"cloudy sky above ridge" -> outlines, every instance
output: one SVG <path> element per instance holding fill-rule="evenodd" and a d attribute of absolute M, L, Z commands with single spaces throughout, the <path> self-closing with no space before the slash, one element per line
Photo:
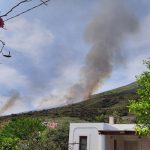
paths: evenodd
<path fill-rule="evenodd" d="M 91 46 L 85 39 L 85 30 L 95 15 L 99 5 L 101 5 L 101 0 L 51 0 L 48 6 L 43 6 L 19 17 L 6 22 L 5 25 L 6 30 L 0 29 L 0 37 L 6 44 L 6 49 L 11 50 L 12 57 L 11 59 L 7 59 L 0 56 L 0 106 L 3 106 L 11 96 L 17 93 L 19 95 L 13 106 L 1 114 L 2 115 L 44 108 L 49 108 L 65 104 L 65 99 L 57 99 L 57 95 L 64 95 L 67 91 L 68 88 L 79 80 L 80 70 L 84 62 L 87 53 Z M 135 81 L 135 76 L 141 73 L 145 68 L 142 61 L 150 56 L 150 32 L 149 28 L 150 24 L 150 4 L 149 0 L 128 0 L 127 2 L 136 16 L 139 22 L 138 32 L 133 35 L 127 36 L 121 47 L 124 51 L 126 58 L 124 65 L 120 65 L 120 64 L 113 66 L 113 70 L 111 75 L 103 84 L 96 92 L 100 92 L 115 88 Z M 1 14 L 6 12 L 19 1 L 17 0 L 9 0 L 9 3 L 4 0 L 0 1 Z M 25 4 L 12 13 L 10 16 L 24 9 L 31 7 L 31 4 Z M 36 2 L 33 0 L 33 6 Z M 51 99 L 48 99 L 50 95 Z"/>

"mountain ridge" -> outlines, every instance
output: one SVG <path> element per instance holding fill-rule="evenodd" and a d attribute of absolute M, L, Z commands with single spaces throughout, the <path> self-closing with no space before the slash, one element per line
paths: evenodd
<path fill-rule="evenodd" d="M 53 118 L 62 117 L 77 117 L 84 120 L 92 122 L 103 121 L 107 121 L 109 115 L 113 115 L 119 118 L 121 117 L 121 118 L 125 117 L 132 118 L 132 114 L 129 114 L 127 106 L 128 104 L 128 100 L 133 98 L 136 99 L 138 98 L 136 91 L 137 87 L 135 82 L 134 82 L 127 85 L 108 91 L 92 95 L 90 98 L 84 101 L 78 103 L 72 104 L 66 106 L 48 109 L 41 110 L 37 111 L 24 112 L 19 114 L 13 114 L 6 116 L 1 116 L 0 118 L 1 122 L 3 120 L 7 120 L 18 117 L 26 117 L 30 116 L 35 117 L 44 117 L 49 116 Z M 131 121 L 132 122 L 130 119 L 129 122 Z"/>

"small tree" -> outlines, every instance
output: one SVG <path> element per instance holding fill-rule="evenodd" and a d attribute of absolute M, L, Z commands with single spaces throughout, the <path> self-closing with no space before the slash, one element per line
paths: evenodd
<path fill-rule="evenodd" d="M 148 70 L 144 72 L 139 76 L 137 78 L 137 87 L 138 85 L 137 93 L 139 96 L 139 100 L 130 100 L 129 103 L 129 111 L 133 112 L 135 114 L 136 118 L 136 132 L 140 135 L 150 136 L 150 60 L 145 61 L 144 62 L 146 65 Z"/>

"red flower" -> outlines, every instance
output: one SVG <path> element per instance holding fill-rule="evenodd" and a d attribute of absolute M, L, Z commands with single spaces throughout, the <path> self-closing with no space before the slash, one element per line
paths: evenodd
<path fill-rule="evenodd" d="M 54 129 L 57 128 L 58 124 L 54 122 L 48 122 L 47 127 L 50 128 Z"/>
<path fill-rule="evenodd" d="M 0 16 L 0 28 L 3 28 L 4 26 L 4 22 L 2 18 Z"/>

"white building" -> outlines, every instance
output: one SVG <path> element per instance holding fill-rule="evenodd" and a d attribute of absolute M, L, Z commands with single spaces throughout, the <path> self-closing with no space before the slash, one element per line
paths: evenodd
<path fill-rule="evenodd" d="M 136 135 L 135 134 L 134 127 L 136 126 L 133 124 L 122 124 L 94 123 L 72 123 L 70 124 L 69 143 L 69 150 L 150 150 L 150 139 L 145 137 L 140 137 Z"/>

